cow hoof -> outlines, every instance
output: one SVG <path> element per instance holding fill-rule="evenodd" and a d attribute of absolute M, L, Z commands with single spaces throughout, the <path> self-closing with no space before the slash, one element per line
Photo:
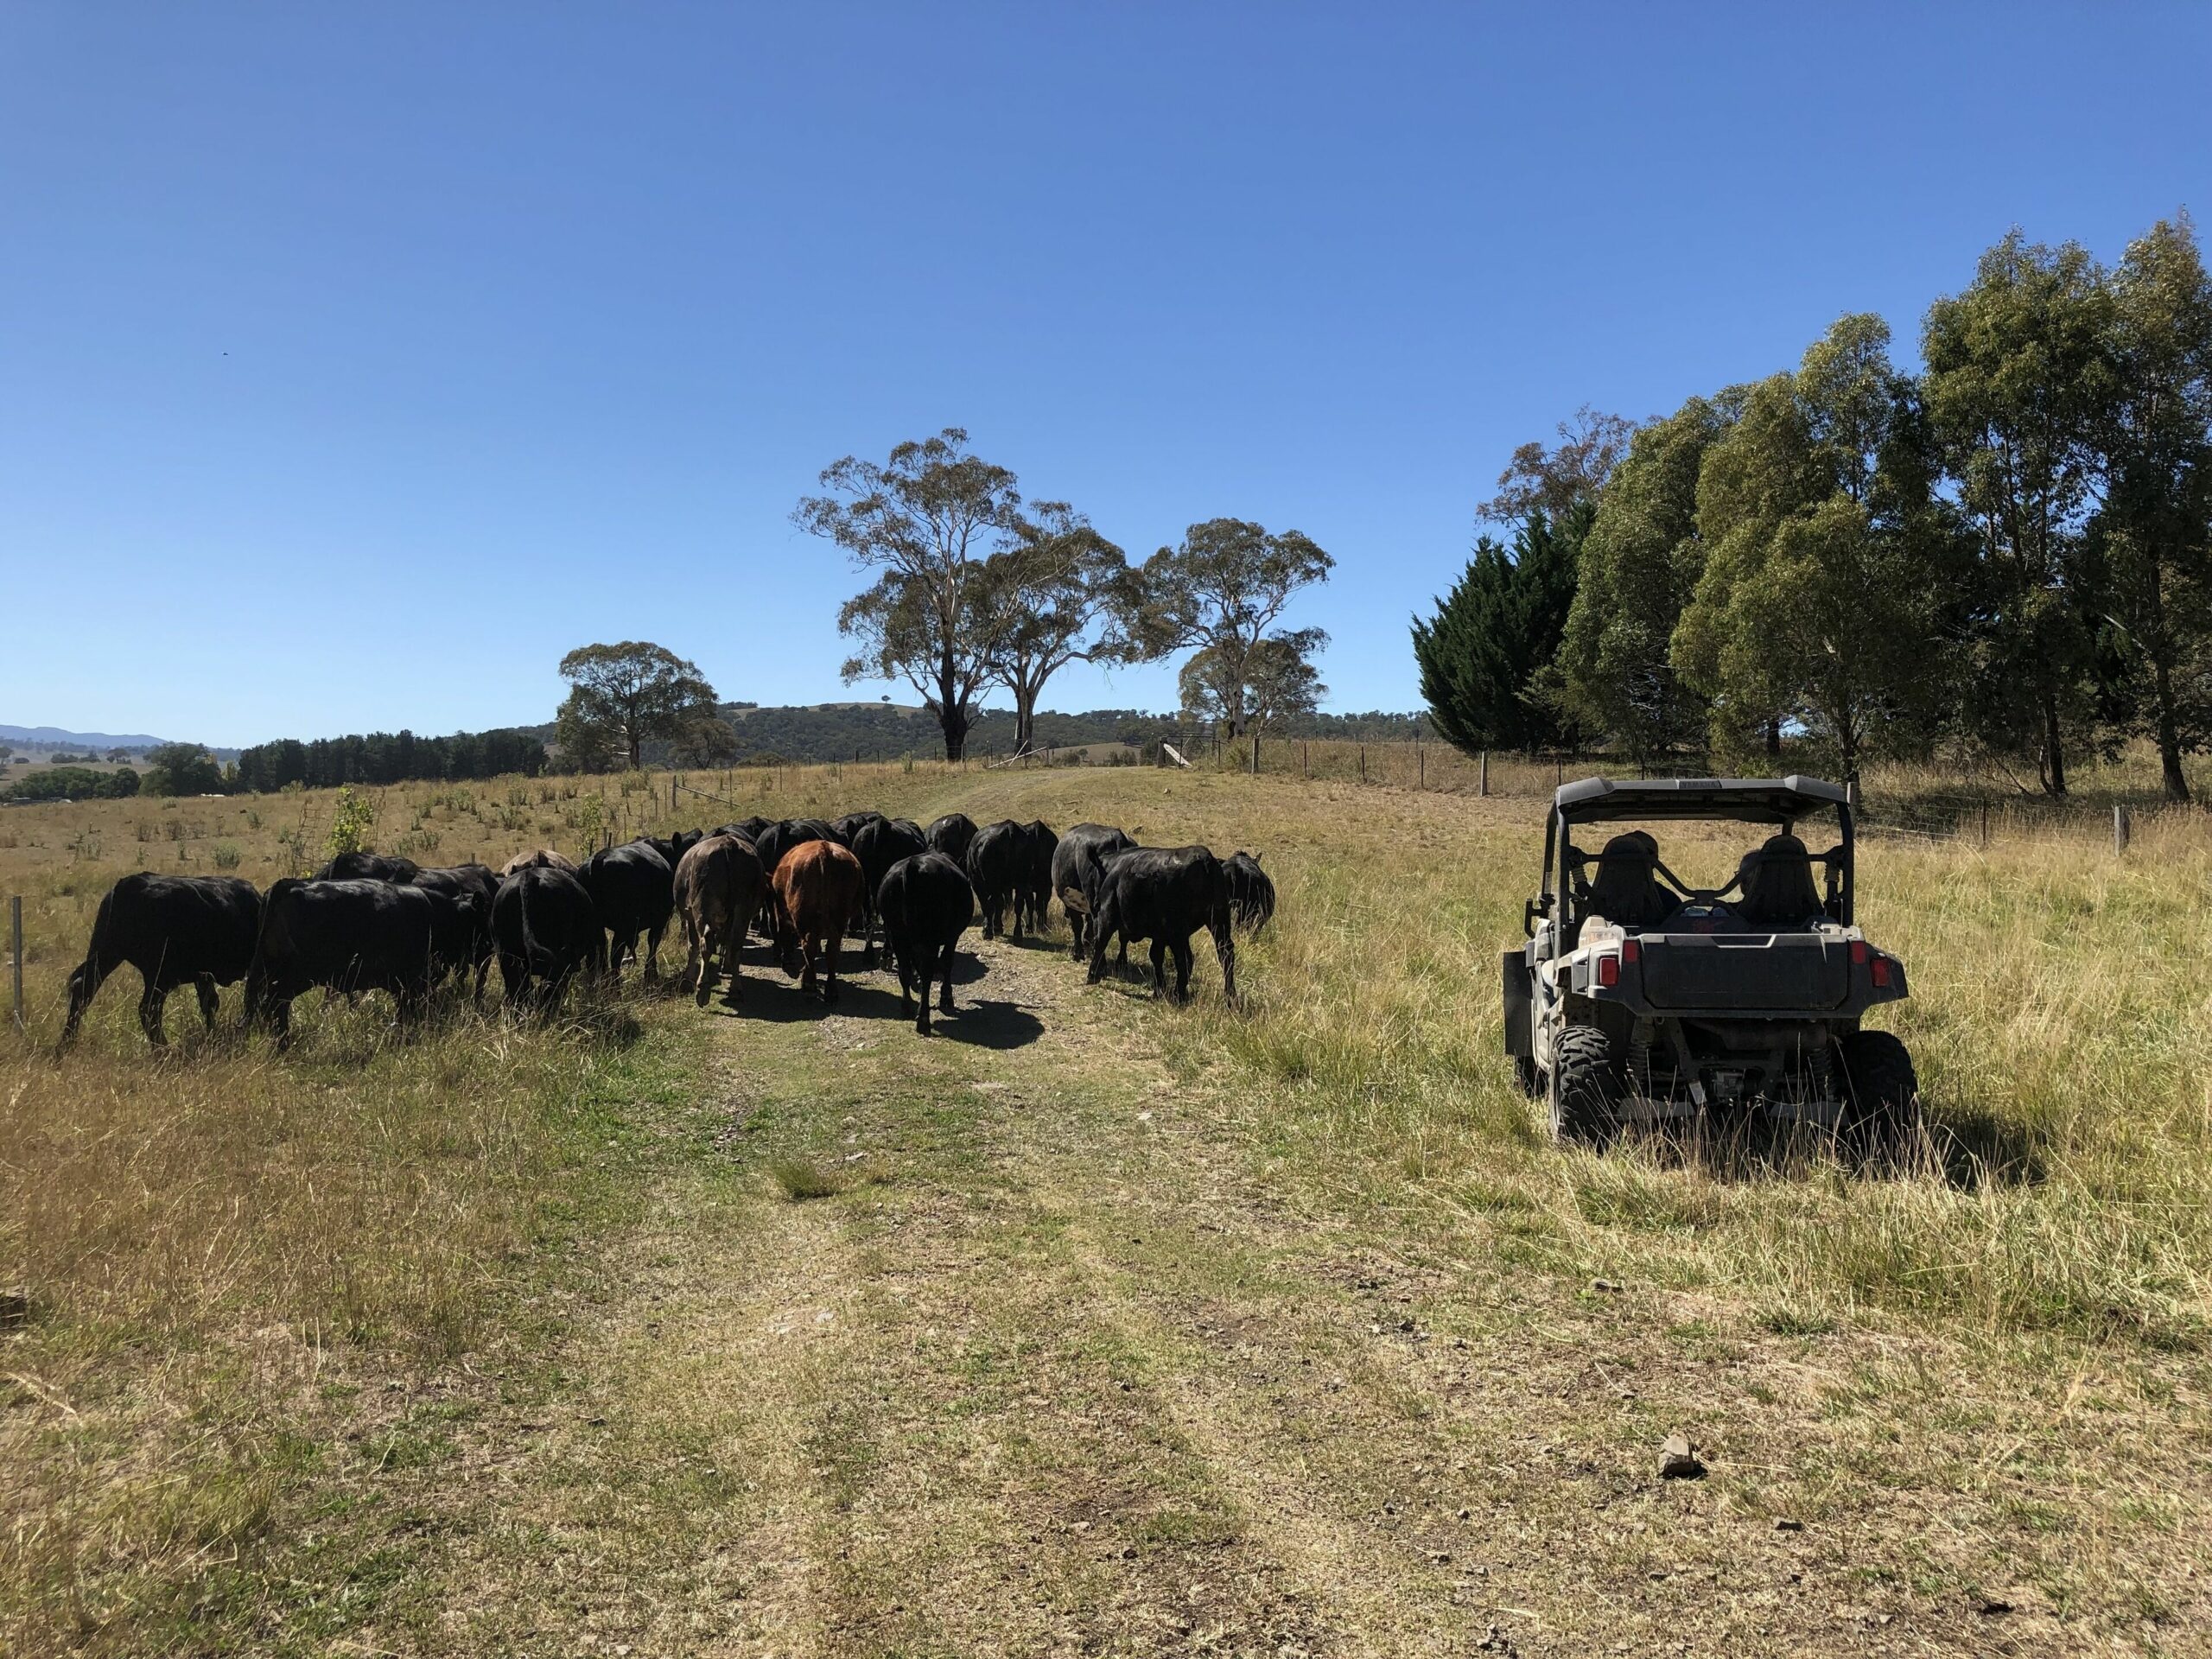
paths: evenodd
<path fill-rule="evenodd" d="M 917 1020 L 915 1027 L 918 1034 L 926 1038 L 932 1034 L 929 1020 L 925 1016 Z"/>

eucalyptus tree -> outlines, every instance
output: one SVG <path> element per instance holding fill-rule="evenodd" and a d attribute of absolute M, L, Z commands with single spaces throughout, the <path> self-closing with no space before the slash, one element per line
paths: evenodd
<path fill-rule="evenodd" d="M 1707 549 L 1702 575 L 1674 633 L 1670 658 L 1686 680 L 1709 700 L 1713 747 L 1741 753 L 1754 736 L 1791 723 L 1831 743 L 1844 778 L 1855 780 L 1869 741 L 1891 730 L 1922 734 L 1948 675 L 1939 619 L 1947 542 L 1911 382 L 1891 364 L 1889 327 L 1877 315 L 1845 316 L 1807 351 L 1796 373 L 1777 374 L 1749 388 L 1739 418 L 1708 448 L 1700 466 L 1697 495 L 1699 531 Z"/>
<path fill-rule="evenodd" d="M 1640 760 L 1699 741 L 1706 722 L 1705 702 L 1675 668 L 1669 652 L 1676 624 L 1702 573 L 1707 551 L 1698 531 L 1697 496 L 1700 469 L 1707 448 L 1732 424 L 1744 397 L 1739 388 L 1711 397 L 1693 397 L 1674 414 L 1641 427 L 1610 480 L 1580 549 L 1578 583 L 1555 665 L 1563 703 L 1572 715 L 1614 737 Z"/>
<path fill-rule="evenodd" d="M 1296 530 L 1271 533 L 1256 523 L 1224 518 L 1190 525 L 1180 544 L 1159 550 L 1135 575 L 1130 622 L 1135 650 L 1147 659 L 1191 647 L 1205 660 L 1185 665 L 1197 671 L 1190 683 L 1206 715 L 1221 721 L 1232 738 L 1270 711 L 1255 691 L 1278 702 L 1301 686 L 1319 687 L 1309 661 L 1328 641 L 1320 628 L 1284 630 L 1276 626 L 1293 597 L 1306 587 L 1326 581 L 1335 560 L 1310 538 Z"/>
<path fill-rule="evenodd" d="M 998 677 L 1003 608 L 993 600 L 989 561 L 1017 539 L 1020 501 L 1015 474 L 971 453 L 965 430 L 950 427 L 929 440 L 902 442 L 882 464 L 848 455 L 819 474 L 824 494 L 803 499 L 792 516 L 798 527 L 837 544 L 859 568 L 877 572 L 875 582 L 841 607 L 837 626 L 857 646 L 842 667 L 847 683 L 867 678 L 905 679 L 940 725 L 948 760 L 961 760 L 979 694 Z"/>
<path fill-rule="evenodd" d="M 2113 342 L 2119 371 L 2102 444 L 2107 458 L 2106 496 L 2089 535 L 2121 660 L 2134 683 L 2160 756 L 2165 794 L 2177 803 L 2190 798 L 2181 756 L 2212 734 L 2212 288 L 2189 220 L 2184 215 L 2158 224 L 2130 245 L 2111 276 Z"/>
<path fill-rule="evenodd" d="M 1977 612 L 1965 712 L 1968 730 L 1993 747 L 2035 755 L 2044 791 L 2064 796 L 2068 725 L 2089 716 L 2097 619 L 2084 561 L 2084 537 L 2106 483 L 2105 440 L 2124 372 L 2115 350 L 2114 294 L 2094 259 L 2079 244 L 2031 245 L 2017 230 L 1982 254 L 1972 284 L 1930 306 L 1923 324 L 1922 393 L 1932 432 L 1974 535 Z"/>
<path fill-rule="evenodd" d="M 595 644 L 571 651 L 561 661 L 558 672 L 572 687 L 556 716 L 558 741 L 570 764 L 592 771 L 619 753 L 632 770 L 641 765 L 643 743 L 651 739 L 673 737 L 715 706 L 715 693 L 695 664 L 655 643 L 628 640 L 614 645 Z"/>
<path fill-rule="evenodd" d="M 1034 715 L 1046 684 L 1055 673 L 1076 661 L 1113 666 L 1137 660 L 1141 651 L 1129 626 L 1137 607 L 1133 575 L 1124 553 L 1065 502 L 1035 503 L 1028 513 L 1017 518 L 1010 543 L 987 563 L 983 588 L 990 613 L 989 671 L 1014 699 L 1016 753 L 1034 747 Z"/>

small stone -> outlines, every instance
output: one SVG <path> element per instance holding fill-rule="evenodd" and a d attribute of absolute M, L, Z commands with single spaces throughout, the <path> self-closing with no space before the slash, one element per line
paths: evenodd
<path fill-rule="evenodd" d="M 1777 1517 L 1774 1523 L 1774 1529 L 1779 1532 L 1802 1532 L 1804 1524 L 1800 1520 L 1787 1517 Z"/>
<path fill-rule="evenodd" d="M 1451 1554 L 1447 1551 L 1438 1550 L 1431 1552 L 1430 1558 L 1433 1562 L 1439 1565 L 1448 1564 L 1452 1559 Z"/>
<path fill-rule="evenodd" d="M 1592 1280 L 1589 1288 L 1593 1292 L 1603 1294 L 1618 1294 L 1624 1289 L 1623 1284 L 1601 1277 Z"/>
<path fill-rule="evenodd" d="M 1466 1521 L 1471 1519 L 1471 1512 L 1470 1509 L 1463 1506 L 1456 1510 L 1456 1518 L 1461 1521 Z"/>
<path fill-rule="evenodd" d="M 1662 1478 L 1701 1478 L 1707 1470 L 1686 1435 L 1679 1432 L 1669 1434 L 1662 1446 L 1662 1461 L 1659 1473 Z"/>

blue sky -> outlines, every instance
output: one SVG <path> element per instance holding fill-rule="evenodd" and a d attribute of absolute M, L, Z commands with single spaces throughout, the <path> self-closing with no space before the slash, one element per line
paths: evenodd
<path fill-rule="evenodd" d="M 787 517 L 827 462 L 958 423 L 1033 497 L 1070 499 L 1135 556 L 1216 514 L 1305 530 L 1338 557 L 1338 575 L 1288 620 L 1331 630 L 1324 671 L 1336 709 L 1417 706 L 1406 621 L 1453 580 L 1506 454 L 1585 403 L 1639 416 L 1788 363 L 1838 314 L 1882 311 L 1909 356 L 1923 309 L 2010 226 L 2112 253 L 2157 216 L 2205 202 L 2212 169 L 2212 9 L 2183 5 L 1795 8 L 1287 5 L 101 5 L 13 2 L 0 11 L 0 721 L 244 741 L 377 728 L 441 731 L 548 717 L 561 653 L 590 639 L 652 638 L 696 660 L 726 697 L 802 702 L 882 691 L 841 686 L 834 612 L 857 577 Z M 1173 667 L 1056 681 L 1052 706 L 1171 706 Z"/>

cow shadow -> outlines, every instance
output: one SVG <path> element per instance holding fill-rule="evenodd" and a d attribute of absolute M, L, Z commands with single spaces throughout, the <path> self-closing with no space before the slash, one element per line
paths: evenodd
<path fill-rule="evenodd" d="M 933 1034 L 957 1042 L 999 1052 L 1033 1045 L 1043 1033 L 1043 1023 L 1022 1004 L 1003 1000 L 972 999 L 957 1003 L 955 1012 L 949 1015 L 938 1012 L 933 1017 Z"/>
<path fill-rule="evenodd" d="M 897 993 L 839 974 L 837 1001 L 826 1003 L 816 994 L 802 992 L 798 981 L 786 977 L 779 969 L 755 970 L 747 963 L 741 1002 L 734 1007 L 727 1003 L 727 984 L 719 981 L 707 1008 L 712 1012 L 741 1019 L 777 1024 L 817 1020 L 830 1014 L 868 1019 L 899 1018 Z"/>

